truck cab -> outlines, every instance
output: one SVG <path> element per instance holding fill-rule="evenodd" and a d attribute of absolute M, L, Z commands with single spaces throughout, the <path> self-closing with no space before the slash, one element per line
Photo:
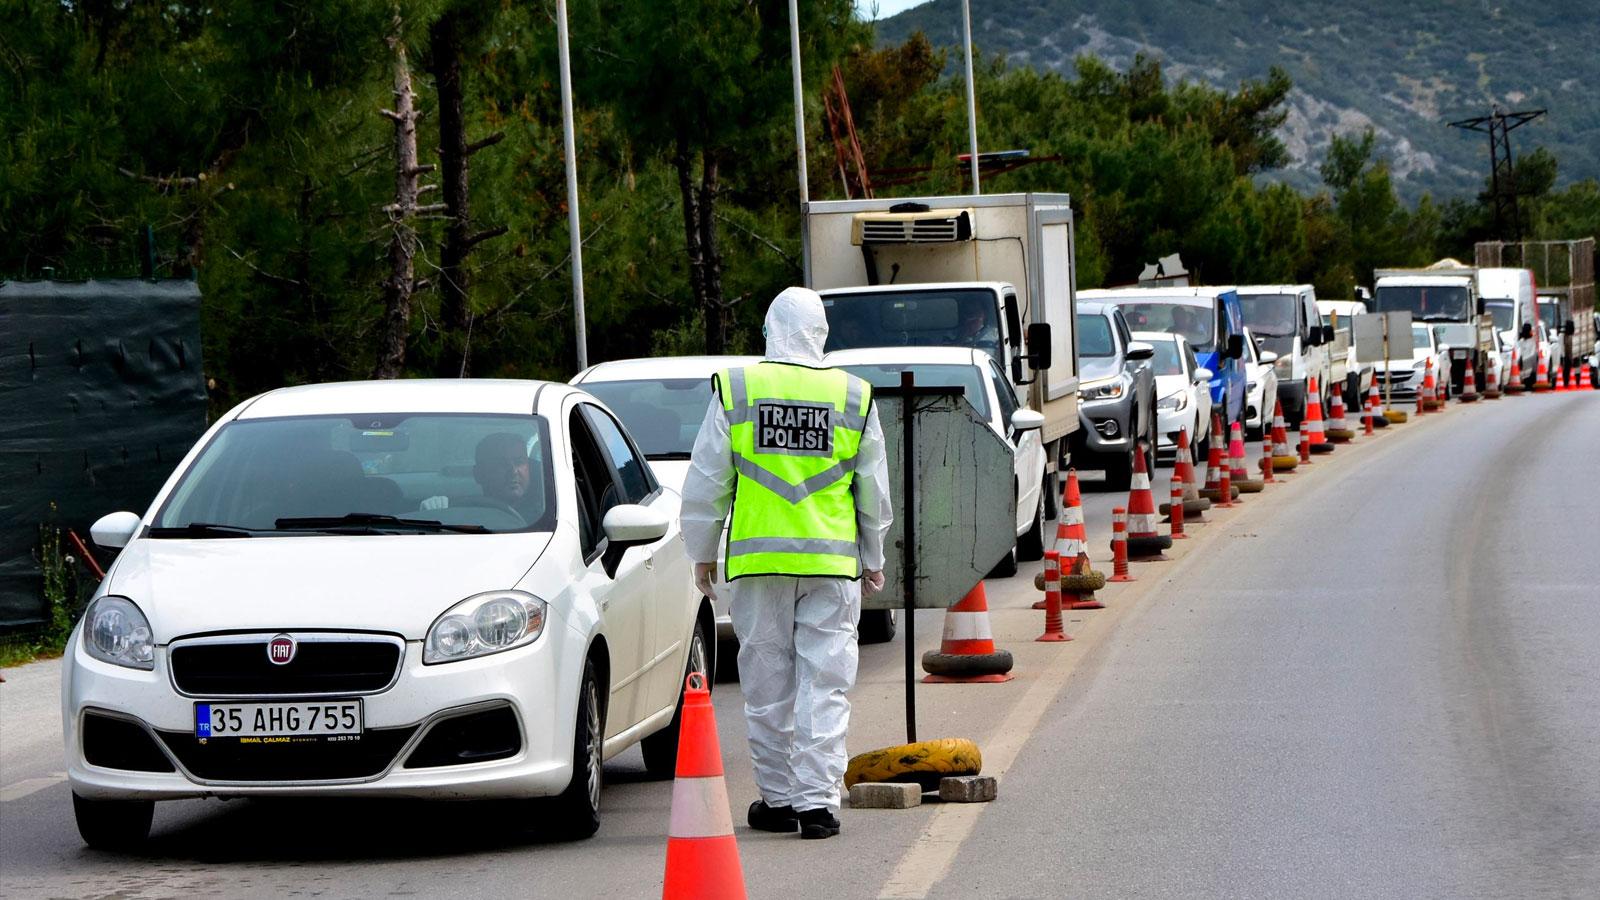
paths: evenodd
<path fill-rule="evenodd" d="M 1452 260 L 1443 260 L 1425 269 L 1401 270 L 1376 270 L 1373 312 L 1405 311 L 1411 313 L 1413 322 L 1434 326 L 1454 323 L 1470 327 L 1470 345 L 1464 340 L 1452 343 L 1452 349 L 1461 353 L 1451 355 L 1448 374 L 1452 392 L 1459 392 L 1463 384 L 1467 362 L 1473 362 L 1476 390 L 1485 390 L 1491 355 L 1497 351 L 1493 338 L 1494 322 L 1478 290 L 1478 274 L 1476 269 L 1459 265 Z"/>

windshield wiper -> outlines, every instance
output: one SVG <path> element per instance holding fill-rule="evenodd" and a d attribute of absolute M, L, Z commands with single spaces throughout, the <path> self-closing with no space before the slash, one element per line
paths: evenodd
<path fill-rule="evenodd" d="M 1419 321 L 1461 321 L 1461 317 L 1456 316 L 1448 313 L 1436 313 L 1432 314 L 1427 314 L 1416 317 Z"/>
<path fill-rule="evenodd" d="M 238 526 L 201 522 L 191 522 L 184 525 L 154 527 L 150 529 L 149 536 L 153 538 L 248 538 L 254 536 L 254 530 Z"/>
<path fill-rule="evenodd" d="M 674 461 L 687 460 L 691 459 L 691 453 L 686 451 L 668 451 L 670 452 L 652 453 L 646 454 L 646 458 L 649 460 Z"/>
<path fill-rule="evenodd" d="M 1288 337 L 1294 335 L 1295 331 L 1285 332 L 1274 332 L 1261 330 L 1252 328 L 1252 332 L 1259 337 Z"/>
<path fill-rule="evenodd" d="M 404 518 L 389 515 L 357 512 L 341 516 L 297 517 L 278 518 L 274 523 L 278 530 L 305 530 L 328 531 L 335 533 L 373 533 L 373 527 L 394 527 L 436 532 L 479 533 L 489 533 L 489 529 L 481 525 L 469 524 L 446 524 L 437 520 Z"/>

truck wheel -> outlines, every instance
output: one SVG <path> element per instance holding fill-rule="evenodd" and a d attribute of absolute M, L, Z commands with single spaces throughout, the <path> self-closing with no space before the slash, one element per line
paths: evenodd
<path fill-rule="evenodd" d="M 1015 545 L 994 567 L 985 577 L 990 578 L 1008 578 L 1016 575 L 1018 571 L 1017 553 Z"/>
<path fill-rule="evenodd" d="M 878 644 L 890 642 L 897 634 L 897 622 L 894 610 L 890 609 L 861 610 L 858 626 L 858 643 L 863 644 Z"/>

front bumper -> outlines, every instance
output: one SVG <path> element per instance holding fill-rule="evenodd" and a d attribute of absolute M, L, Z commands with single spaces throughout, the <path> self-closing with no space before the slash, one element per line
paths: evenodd
<path fill-rule="evenodd" d="M 284 751 L 271 745 L 206 747 L 194 734 L 195 703 L 204 699 L 180 694 L 171 679 L 166 648 L 159 648 L 153 672 L 108 665 L 87 655 L 75 633 L 63 675 L 64 740 L 72 791 L 91 799 L 173 799 L 214 796 L 382 796 L 455 799 L 540 797 L 558 795 L 570 781 L 578 675 L 563 680 L 559 670 L 581 670 L 582 666 L 559 666 L 563 640 L 576 635 L 552 616 L 544 636 L 527 647 L 471 660 L 424 667 L 420 642 L 407 642 L 397 681 L 386 690 L 361 696 L 365 730 L 357 742 L 319 744 L 295 777 L 276 780 L 277 760 L 255 755 Z M 460 716 L 509 709 L 521 734 L 514 754 L 489 761 L 421 767 L 413 753 L 435 728 Z M 143 730 L 175 771 L 137 771 L 88 763 L 83 740 L 86 714 L 128 722 Z M 352 774 L 351 757 L 338 757 L 347 747 L 371 762 Z M 239 702 L 291 700 L 287 697 L 252 697 Z M 319 777 L 336 769 L 343 770 L 338 777 Z"/>
<path fill-rule="evenodd" d="M 1158 454 L 1175 454 L 1178 435 L 1181 429 L 1193 426 L 1194 409 L 1188 404 L 1180 409 L 1174 410 L 1159 410 L 1157 420 L 1157 443 L 1156 450 Z M 1191 434 L 1189 438 L 1193 440 L 1197 437 Z"/>
<path fill-rule="evenodd" d="M 1380 393 L 1380 397 L 1411 400 L 1416 398 L 1425 379 L 1424 371 L 1407 368 L 1392 370 L 1377 370 L 1374 377 Z"/>
<path fill-rule="evenodd" d="M 1127 454 L 1132 449 L 1134 437 L 1131 421 L 1132 400 L 1131 392 L 1115 399 L 1080 402 L 1079 411 L 1081 427 L 1071 436 L 1073 453 L 1109 454 Z"/>

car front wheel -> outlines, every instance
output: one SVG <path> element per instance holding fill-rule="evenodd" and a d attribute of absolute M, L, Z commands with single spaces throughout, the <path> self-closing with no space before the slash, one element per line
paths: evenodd
<path fill-rule="evenodd" d="M 580 688 L 574 739 L 572 775 L 568 786 L 554 801 L 548 826 L 555 837 L 572 840 L 588 838 L 595 834 L 600 825 L 600 796 L 603 782 L 602 751 L 604 712 L 594 661 L 590 659 L 585 662 L 583 680 Z"/>
<path fill-rule="evenodd" d="M 1044 498 L 1042 492 L 1032 521 L 1028 529 L 1018 538 L 1016 554 L 1019 561 L 1035 561 L 1043 559 L 1045 550 L 1045 531 Z"/>
<path fill-rule="evenodd" d="M 676 710 L 670 724 L 665 728 L 642 739 L 641 747 L 647 772 L 653 777 L 661 779 L 672 778 L 675 773 L 683 706 L 683 694 L 680 689 Z M 692 635 L 684 675 L 685 681 L 690 673 L 698 672 L 705 676 L 710 672 L 711 663 L 708 639 L 703 621 L 697 620 Z M 707 689 L 710 690 L 710 679 L 707 677 Z"/>
<path fill-rule="evenodd" d="M 74 793 L 72 797 L 76 823 L 81 837 L 90 848 L 109 851 L 128 851 L 140 846 L 147 840 L 152 823 L 154 802 L 147 800 L 91 800 Z"/>

